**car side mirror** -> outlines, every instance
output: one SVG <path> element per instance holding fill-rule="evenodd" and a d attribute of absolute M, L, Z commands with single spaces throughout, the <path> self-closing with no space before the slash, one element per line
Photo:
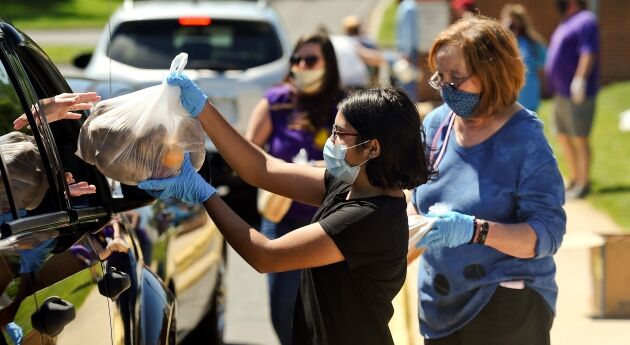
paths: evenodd
<path fill-rule="evenodd" d="M 92 55 L 92 53 L 82 53 L 84 54 L 77 55 L 72 61 L 73 66 L 74 66 L 81 69 L 85 69 L 91 59 Z"/>

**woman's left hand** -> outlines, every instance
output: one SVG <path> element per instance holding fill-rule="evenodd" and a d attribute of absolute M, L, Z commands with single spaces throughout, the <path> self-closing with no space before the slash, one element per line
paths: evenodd
<path fill-rule="evenodd" d="M 71 112 L 73 111 L 86 110 L 91 108 L 93 103 L 97 102 L 102 98 L 96 92 L 87 92 L 85 93 L 64 93 L 56 96 L 41 100 L 40 102 L 43 108 L 43 112 L 46 118 L 49 123 L 63 119 L 80 119 L 83 114 Z M 23 114 L 14 121 L 14 129 L 18 130 L 28 125 L 27 115 Z"/>
<path fill-rule="evenodd" d="M 462 214 L 454 211 L 449 211 L 442 214 L 428 213 L 428 217 L 434 217 L 435 221 L 431 229 L 422 239 L 416 247 L 440 248 L 445 247 L 456 247 L 460 245 L 470 243 L 474 234 L 474 217 L 469 215 Z"/>
<path fill-rule="evenodd" d="M 190 154 L 186 152 L 180 175 L 173 177 L 162 179 L 149 180 L 141 181 L 138 185 L 138 187 L 145 190 L 152 196 L 163 200 L 172 197 L 191 204 L 202 204 L 216 192 L 216 189 L 204 180 L 194 169 L 190 161 Z"/>

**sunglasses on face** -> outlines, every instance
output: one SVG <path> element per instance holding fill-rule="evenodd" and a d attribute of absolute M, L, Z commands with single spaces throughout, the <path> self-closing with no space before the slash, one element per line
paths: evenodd
<path fill-rule="evenodd" d="M 312 67 L 319 61 L 320 57 L 315 55 L 306 55 L 302 56 L 297 54 L 295 54 L 290 57 L 290 62 L 292 66 L 295 65 L 299 65 L 303 60 L 306 66 L 306 67 L 310 68 Z"/>

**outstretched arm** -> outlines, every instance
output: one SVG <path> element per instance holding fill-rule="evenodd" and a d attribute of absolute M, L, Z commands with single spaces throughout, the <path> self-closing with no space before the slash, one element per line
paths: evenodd
<path fill-rule="evenodd" d="M 207 211 L 229 244 L 253 267 L 260 272 L 275 272 L 321 266 L 341 261 L 345 259 L 332 239 L 327 235 L 319 223 L 312 224 L 293 231 L 278 239 L 270 240 L 256 230 L 251 227 L 229 208 L 216 193 L 215 189 L 205 181 L 193 168 L 188 154 L 186 154 L 181 174 L 175 177 L 159 180 L 142 181 L 138 186 L 154 196 L 162 199 L 174 197 L 189 203 L 203 203 Z"/>
<path fill-rule="evenodd" d="M 269 272 L 278 272 L 322 266 L 345 260 L 343 256 L 334 242 L 325 232 L 319 223 L 314 223 L 295 230 L 277 239 L 271 240 L 267 238 L 258 231 L 247 224 L 227 206 L 219 196 L 213 195 L 204 204 L 208 213 L 220 230 L 226 240 L 253 268 L 262 273 Z"/>
<path fill-rule="evenodd" d="M 75 113 L 71 111 L 85 110 L 90 109 L 93 103 L 98 102 L 101 98 L 96 92 L 88 92 L 86 93 L 65 93 L 48 98 L 40 100 L 45 117 L 49 123 L 63 119 L 80 119 L 82 115 L 79 113 Z M 27 115 L 23 114 L 14 121 L 14 129 L 18 130 L 28 125 Z"/>
<path fill-rule="evenodd" d="M 324 169 L 288 163 L 270 156 L 261 149 L 247 140 L 231 126 L 211 103 L 207 101 L 201 90 L 185 75 L 172 74 L 167 78 L 168 84 L 180 86 L 182 90 L 182 103 L 189 111 L 193 117 L 197 117 L 206 133 L 230 166 L 243 180 L 250 184 L 281 195 L 312 205 L 320 205 L 325 195 L 324 174 Z"/>

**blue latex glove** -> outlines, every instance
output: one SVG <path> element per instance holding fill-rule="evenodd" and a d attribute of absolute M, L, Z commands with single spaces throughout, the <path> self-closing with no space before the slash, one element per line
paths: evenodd
<path fill-rule="evenodd" d="M 216 189 L 209 184 L 196 172 L 191 163 L 189 153 L 186 152 L 180 175 L 170 178 L 154 180 L 146 180 L 139 183 L 138 187 L 146 191 L 155 198 L 164 199 L 173 197 L 188 203 L 195 204 L 201 204 L 216 192 Z"/>
<path fill-rule="evenodd" d="M 10 322 L 4 326 L 7 333 L 15 345 L 19 345 L 22 343 L 23 335 L 23 331 L 21 327 L 14 322 Z"/>
<path fill-rule="evenodd" d="M 462 214 L 454 211 L 450 211 L 442 214 L 437 214 L 429 212 L 427 215 L 436 219 L 431 229 L 419 242 L 418 247 L 440 248 L 443 247 L 456 247 L 463 244 L 469 243 L 473 235 L 474 229 L 474 217 L 469 215 Z"/>
<path fill-rule="evenodd" d="M 196 118 L 202 110 L 207 100 L 207 96 L 203 93 L 195 83 L 185 75 L 180 72 L 171 72 L 167 77 L 166 82 L 167 80 L 168 85 L 175 86 L 179 86 L 181 89 L 181 94 L 180 98 L 183 106 L 191 115 L 191 117 Z"/>

